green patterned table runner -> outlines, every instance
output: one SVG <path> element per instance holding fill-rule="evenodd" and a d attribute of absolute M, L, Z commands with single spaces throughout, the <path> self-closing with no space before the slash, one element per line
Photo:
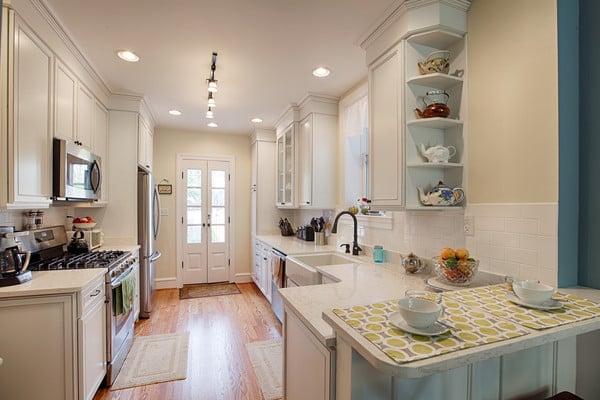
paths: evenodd
<path fill-rule="evenodd" d="M 444 298 L 451 299 L 471 307 L 478 308 L 495 316 L 506 319 L 532 329 L 541 330 L 600 316 L 600 305 L 586 299 L 558 292 L 553 298 L 564 303 L 563 309 L 545 311 L 526 308 L 510 302 L 506 296 L 509 292 L 506 284 L 495 285 L 443 293 Z"/>
<path fill-rule="evenodd" d="M 405 363 L 444 354 L 462 349 L 499 341 L 527 334 L 529 332 L 517 325 L 494 317 L 450 299 L 444 299 L 443 303 L 447 311 L 441 321 L 454 328 L 448 333 L 434 337 L 427 337 L 410 334 L 396 328 L 388 322 L 388 316 L 398 311 L 397 300 L 393 300 L 364 306 L 356 306 L 344 309 L 332 309 L 334 313 L 393 360 L 399 363 Z"/>

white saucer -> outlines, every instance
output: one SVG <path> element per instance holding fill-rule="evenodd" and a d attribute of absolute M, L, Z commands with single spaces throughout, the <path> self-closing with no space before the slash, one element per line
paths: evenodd
<path fill-rule="evenodd" d="M 394 326 L 408 333 L 424 336 L 428 336 L 428 337 L 441 335 L 449 331 L 448 327 L 436 322 L 431 326 L 427 328 L 416 328 L 409 325 L 403 318 L 399 312 L 391 314 L 388 318 L 389 322 Z"/>
<path fill-rule="evenodd" d="M 559 301 L 552 299 L 540 304 L 535 304 L 529 303 L 521 299 L 513 293 L 507 293 L 508 300 L 516 304 L 529 308 L 540 310 L 557 310 L 563 308 L 564 304 Z"/>

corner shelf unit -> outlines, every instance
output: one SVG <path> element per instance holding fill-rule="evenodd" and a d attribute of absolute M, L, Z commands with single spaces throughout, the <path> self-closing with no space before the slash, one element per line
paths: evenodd
<path fill-rule="evenodd" d="M 405 159 L 405 204 L 407 210 L 420 211 L 460 211 L 463 206 L 439 207 L 421 205 L 416 187 L 422 187 L 426 192 L 441 181 L 452 187 L 464 187 L 466 178 L 466 128 L 463 121 L 466 120 L 466 37 L 449 31 L 437 29 L 409 36 L 404 47 L 404 101 L 405 125 L 404 129 Z M 429 118 L 417 119 L 415 108 L 423 109 L 423 98 L 428 90 L 443 89 L 450 95 L 448 103 L 451 112 L 449 118 Z M 451 51 L 450 74 L 437 73 L 421 75 L 418 69 L 418 62 L 424 59 L 432 52 L 439 50 L 447 50 Z M 446 164 L 433 164 L 424 159 L 419 150 L 421 143 L 426 147 L 438 145 L 453 146 L 457 151 Z"/>

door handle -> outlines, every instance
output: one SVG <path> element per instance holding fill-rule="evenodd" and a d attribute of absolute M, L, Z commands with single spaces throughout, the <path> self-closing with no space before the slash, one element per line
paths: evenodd
<path fill-rule="evenodd" d="M 98 163 L 97 160 L 94 160 L 90 169 L 90 184 L 93 192 L 96 193 L 100 187 L 102 177 L 100 168 Z M 97 181 L 98 181 L 96 186 L 94 186 L 94 171 L 97 171 L 97 177 L 98 177 Z"/>

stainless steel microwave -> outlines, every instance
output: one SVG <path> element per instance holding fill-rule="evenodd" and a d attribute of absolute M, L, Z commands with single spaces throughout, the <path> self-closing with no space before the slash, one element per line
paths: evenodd
<path fill-rule="evenodd" d="M 101 159 L 77 142 L 60 139 L 54 139 L 53 144 L 53 198 L 57 200 L 76 201 L 93 201 L 99 199 L 102 182 L 101 165 Z"/>

